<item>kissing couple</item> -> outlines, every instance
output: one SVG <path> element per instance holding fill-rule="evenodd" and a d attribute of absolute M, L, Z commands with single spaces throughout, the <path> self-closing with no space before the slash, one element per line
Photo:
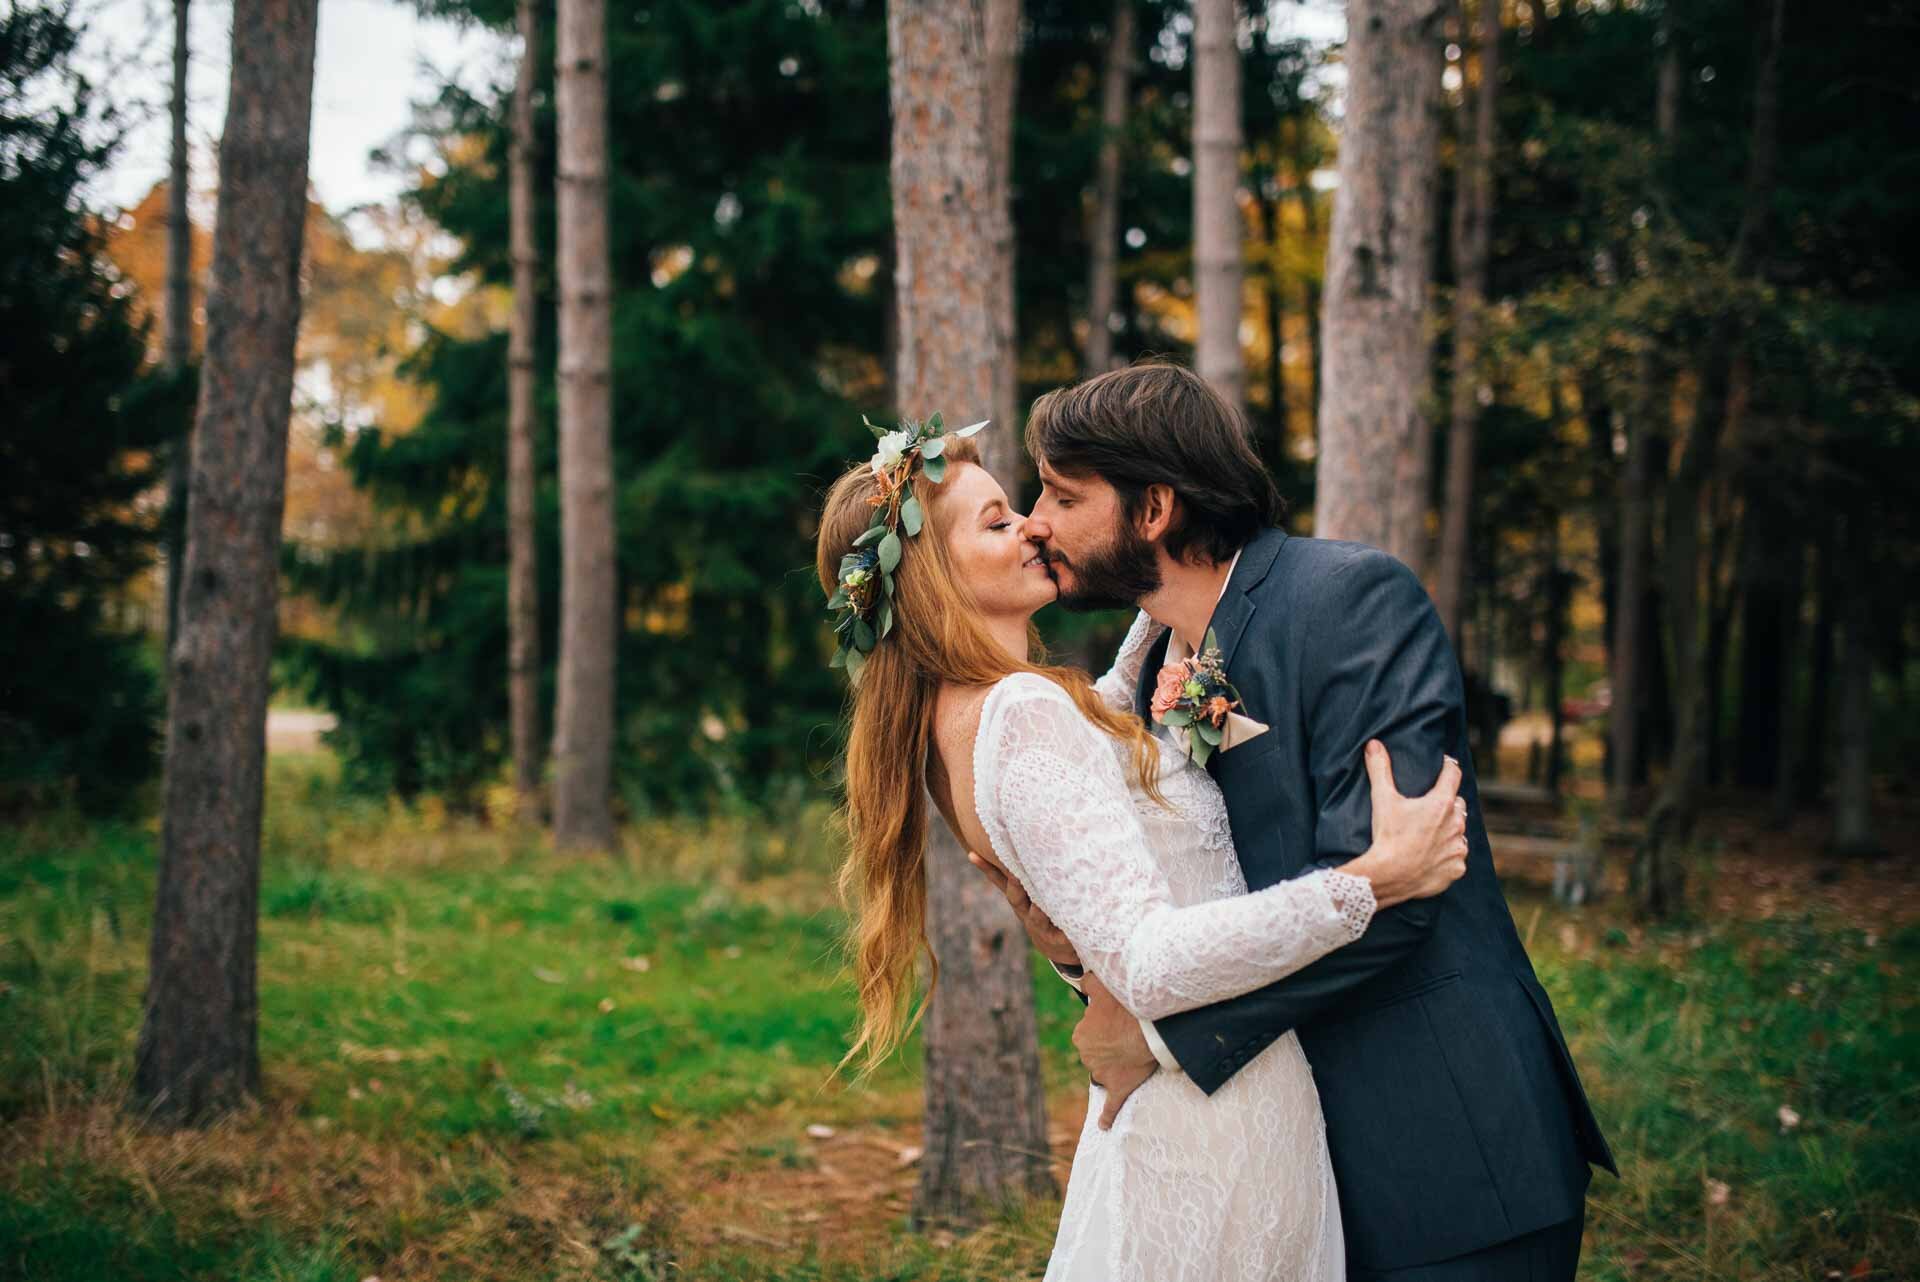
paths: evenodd
<path fill-rule="evenodd" d="M 859 891 L 854 954 L 862 1023 L 852 1052 L 875 1064 L 904 1038 L 924 924 L 929 802 L 1005 894 L 1036 945 L 1088 1003 L 1073 1040 L 1093 1081 L 1046 1282 L 1556 1281 L 1575 1277 L 1591 1164 L 1616 1171 L 1546 994 L 1532 969 L 1495 876 L 1467 742 L 1461 676 L 1450 642 L 1419 580 L 1393 556 L 1356 543 L 1291 536 L 1277 526 L 1284 509 L 1239 413 L 1186 367 L 1147 362 L 1047 393 L 1031 406 L 1025 439 L 1043 488 L 1025 515 L 980 463 L 969 429 L 907 423 L 830 487 L 819 522 L 817 563 L 853 686 L 844 773 L 851 844 L 844 880 Z M 1099 678 L 1045 661 L 1030 618 L 1053 600 L 1070 609 L 1139 608 L 1111 668 Z"/>

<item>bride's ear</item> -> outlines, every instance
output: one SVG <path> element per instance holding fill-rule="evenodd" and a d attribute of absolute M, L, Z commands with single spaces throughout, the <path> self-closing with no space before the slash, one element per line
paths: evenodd
<path fill-rule="evenodd" d="M 1146 487 L 1142 496 L 1141 507 L 1135 518 L 1136 528 L 1142 538 L 1152 541 L 1160 539 L 1174 524 L 1177 513 L 1178 498 L 1170 485 L 1156 483 Z"/>

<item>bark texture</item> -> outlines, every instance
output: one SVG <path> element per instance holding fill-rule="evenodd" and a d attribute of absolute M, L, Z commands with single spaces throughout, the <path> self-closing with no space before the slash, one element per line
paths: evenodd
<path fill-rule="evenodd" d="M 1697 402 L 1678 467 L 1668 490 L 1663 558 L 1667 614 L 1671 629 L 1678 718 L 1672 757 L 1635 858 L 1632 882 L 1637 907 L 1650 917 L 1672 916 L 1683 908 L 1685 857 L 1697 815 L 1709 736 L 1711 651 L 1705 635 L 1714 607 L 1711 593 L 1702 594 L 1702 510 L 1717 467 L 1720 440 L 1729 414 L 1738 333 L 1736 317 L 1724 314 L 1715 318 L 1708 333 Z M 1728 255 L 1727 274 L 1736 279 L 1755 272 L 1767 226 L 1774 177 L 1779 68 L 1784 22 L 1784 0 L 1772 0 L 1756 84 L 1742 216 Z"/>
<path fill-rule="evenodd" d="M 166 1121 L 198 1123 L 240 1105 L 258 1092 L 256 955 L 260 841 L 270 654 L 275 636 L 287 437 L 298 324 L 317 0 L 235 0 L 228 115 L 218 159 L 219 198 L 207 308 L 206 350 L 197 407 L 179 625 L 171 650 L 160 868 L 142 1024 L 136 1051 L 134 1094 L 141 1108 Z"/>
<path fill-rule="evenodd" d="M 1481 399 L 1482 379 L 1478 368 L 1487 286 L 1493 200 L 1492 170 L 1497 139 L 1497 112 L 1501 29 L 1499 0 L 1477 0 L 1477 81 L 1471 103 L 1472 145 L 1461 147 L 1451 229 L 1457 280 L 1453 311 L 1453 350 L 1448 461 L 1435 589 L 1436 608 L 1447 631 L 1459 649 Z"/>
<path fill-rule="evenodd" d="M 888 11 L 892 122 L 891 177 L 895 223 L 895 281 L 898 324 L 896 391 L 902 413 L 919 419 L 938 409 L 949 423 L 962 423 L 987 413 L 994 394 L 995 341 L 992 302 L 993 185 L 988 141 L 987 0 L 897 0 Z M 1024 933 L 997 892 L 974 872 L 944 825 L 935 824 L 928 854 L 928 936 L 942 972 L 926 1022 L 925 1143 L 914 1215 L 923 1224 L 967 1221 L 994 1199 L 1051 1190 L 1028 949 Z M 977 439 L 1008 435 L 1000 424 Z"/>
<path fill-rule="evenodd" d="M 1379 546 L 1419 571 L 1423 564 L 1432 431 L 1424 406 L 1429 382 L 1426 316 L 1432 249 L 1445 0 L 1356 0 L 1348 7 L 1347 90 L 1325 285 L 1315 534 Z"/>
<path fill-rule="evenodd" d="M 1663 471 L 1670 395 L 1664 365 L 1650 340 L 1645 339 L 1636 360 L 1634 405 L 1628 421 L 1628 448 L 1619 488 L 1619 573 L 1610 644 L 1612 701 L 1609 716 L 1609 754 L 1608 805 L 1618 819 L 1628 819 L 1634 809 L 1633 795 L 1642 773 L 1641 751 L 1645 738 L 1642 716 L 1652 544 L 1652 495 L 1656 467 Z M 1670 5 L 1662 8 L 1656 37 L 1660 58 L 1656 94 L 1656 132 L 1663 149 L 1670 144 L 1677 126 L 1681 67 Z M 1544 14 L 1535 12 L 1535 31 L 1544 32 Z"/>
<path fill-rule="evenodd" d="M 604 0 L 559 0 L 557 27 L 559 366 L 558 375 L 562 544 L 561 617 L 553 758 L 555 842 L 565 849 L 610 849 L 615 841 L 611 804 L 618 590 L 615 551 L 611 433 L 611 314 L 607 166 L 606 30 Z"/>
<path fill-rule="evenodd" d="M 1126 123 L 1136 25 L 1133 0 L 1115 0 L 1110 24 L 1102 80 L 1101 115 L 1101 141 L 1096 160 L 1096 183 L 1090 221 L 1088 333 L 1083 356 L 1083 374 L 1090 376 L 1113 368 L 1113 326 L 1117 295 L 1117 269 L 1124 131 Z"/>
<path fill-rule="evenodd" d="M 1242 316 L 1242 222 L 1236 197 L 1242 139 L 1240 54 L 1236 41 L 1236 0 L 1194 0 L 1193 75 L 1194 120 L 1193 245 L 1197 319 L 1196 370 L 1232 405 L 1245 409 L 1245 375 L 1239 335 Z"/>
<path fill-rule="evenodd" d="M 510 231 L 514 300 L 509 332 L 509 390 L 507 455 L 509 572 L 508 601 L 510 726 L 514 781 L 520 816 L 538 816 L 541 763 L 538 687 L 539 663 L 537 542 L 535 520 L 535 333 L 537 321 L 538 263 L 535 233 L 534 130 L 533 100 L 541 37 L 536 0 L 519 0 L 516 23 L 523 48 L 514 90 L 509 166 Z"/>
<path fill-rule="evenodd" d="M 978 439 L 983 458 L 1017 508 L 1021 505 L 1025 456 L 1021 444 L 1016 307 L 1016 242 L 1012 205 L 1014 121 L 1018 89 L 1018 56 L 1022 9 L 1021 0 L 986 0 L 987 53 L 986 116 L 990 195 L 990 251 L 995 279 L 990 297 L 993 336 L 991 417 L 996 428 Z"/>
<path fill-rule="evenodd" d="M 1833 819 L 1833 847 L 1836 854 L 1858 857 L 1876 856 L 1884 852 L 1873 827 L 1871 776 L 1873 636 L 1876 577 L 1873 572 L 1872 519 L 1866 511 L 1854 511 L 1843 517 L 1845 526 L 1844 547 L 1842 649 L 1837 685 Z"/>
<path fill-rule="evenodd" d="M 188 0 L 173 0 L 174 39 L 170 101 L 170 150 L 163 325 L 163 366 L 169 374 L 178 373 L 190 360 L 192 323 L 191 306 L 191 230 L 188 218 L 189 159 L 187 150 Z M 168 468 L 167 511 L 166 645 L 169 650 L 177 628 L 178 601 L 183 567 L 185 514 L 188 500 L 190 435 L 174 444 Z"/>

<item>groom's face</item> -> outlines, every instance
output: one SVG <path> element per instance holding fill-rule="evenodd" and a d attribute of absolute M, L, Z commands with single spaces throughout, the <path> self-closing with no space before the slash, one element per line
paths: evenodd
<path fill-rule="evenodd" d="M 1131 608 L 1162 585 L 1156 546 L 1137 531 L 1113 485 L 1096 475 L 1068 477 L 1054 472 L 1043 459 L 1036 464 L 1042 487 L 1026 526 L 1029 536 L 1040 543 L 1058 588 L 1060 604 L 1073 611 Z"/>

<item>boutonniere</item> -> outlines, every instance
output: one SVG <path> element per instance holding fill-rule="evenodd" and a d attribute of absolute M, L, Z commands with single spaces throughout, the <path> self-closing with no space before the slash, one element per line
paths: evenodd
<path fill-rule="evenodd" d="M 1150 709 L 1154 721 L 1168 727 L 1177 744 L 1196 765 L 1204 766 L 1215 750 L 1224 751 L 1266 731 L 1269 727 L 1236 711 L 1243 705 L 1238 691 L 1227 679 L 1215 634 L 1210 627 L 1197 654 L 1161 667 Z"/>

